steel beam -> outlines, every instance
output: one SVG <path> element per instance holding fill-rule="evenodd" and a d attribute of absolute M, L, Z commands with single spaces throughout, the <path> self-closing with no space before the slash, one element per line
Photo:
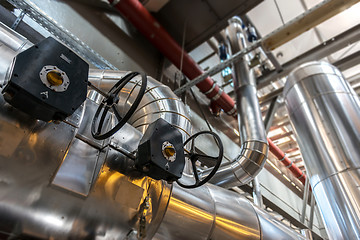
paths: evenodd
<path fill-rule="evenodd" d="M 272 81 L 274 81 L 287 75 L 296 67 L 303 63 L 316 60 L 319 60 L 337 51 L 342 49 L 347 46 L 356 42 L 360 40 L 360 23 L 346 31 L 328 40 L 323 43 L 300 55 L 292 60 L 288 62 L 283 65 L 283 71 L 279 73 L 274 70 L 262 77 L 258 78 L 257 83 L 258 89 L 263 87 L 267 85 Z"/>

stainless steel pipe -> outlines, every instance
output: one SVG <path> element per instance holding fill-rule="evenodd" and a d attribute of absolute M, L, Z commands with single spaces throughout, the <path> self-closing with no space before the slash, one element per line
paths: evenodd
<path fill-rule="evenodd" d="M 302 65 L 291 72 L 285 85 L 284 90 L 285 101 L 293 127 L 295 130 L 298 143 L 309 173 L 312 190 L 324 221 L 326 230 L 330 239 L 360 239 L 360 139 L 360 103 L 358 97 L 351 87 L 344 79 L 340 71 L 326 62 L 311 62 Z"/>
<path fill-rule="evenodd" d="M 241 240 L 246 239 L 253 240 L 257 239 L 276 240 L 305 239 L 305 237 L 284 225 L 266 212 L 253 205 L 246 199 L 234 192 L 210 184 L 206 184 L 196 189 L 191 190 L 182 188 L 174 183 L 172 194 L 164 218 L 154 239 L 181 240 L 185 239 L 190 240 L 204 240 L 208 239 L 219 240 L 233 240 L 237 239 Z"/>
<path fill-rule="evenodd" d="M 148 178 L 131 179 L 109 168 L 107 164 L 103 164 L 105 148 L 94 148 L 105 143 L 92 140 L 89 131 L 89 124 L 96 109 L 96 98 L 90 99 L 70 117 L 65 121 L 58 124 L 37 121 L 5 104 L 0 95 L 0 140 L 6 144 L 0 144 L 0 232 L 10 238 L 69 239 L 122 239 L 137 238 L 142 233 L 141 239 L 152 239 L 158 228 L 155 239 L 304 239 L 301 235 L 288 228 L 265 212 L 252 206 L 250 202 L 234 192 L 208 184 L 193 190 L 186 190 L 174 184 L 172 195 L 170 186 L 161 181 L 155 181 Z M 147 125 L 158 118 L 163 117 L 182 131 L 185 138 L 192 129 L 184 105 L 169 89 L 153 79 L 149 78 L 150 83 L 141 105 L 131 121 L 140 130 L 144 131 Z M 59 169 L 69 158 L 78 168 L 80 174 L 63 176 L 76 182 L 82 181 L 87 174 L 93 172 L 88 193 L 82 195 L 61 186 L 61 182 L 54 184 Z M 126 72 L 91 70 L 89 80 L 104 90 L 109 89 L 114 81 L 118 80 Z M 110 145 L 115 142 L 125 147 L 134 141 L 130 126 L 126 132 L 118 131 L 110 141 Z M 137 93 L 137 78 L 121 94 Z M 96 160 L 95 169 L 89 168 L 88 162 Z M 121 146 L 115 146 L 106 150 L 119 154 L 116 149 Z M 131 96 L 122 102 L 126 106 L 132 102 Z M 11 61 L 2 68 L 7 70 Z M 140 215 L 145 217 L 139 222 Z M 84 158 L 86 162 L 77 162 Z M 120 110 L 126 111 L 126 107 Z"/>
<path fill-rule="evenodd" d="M 242 145 L 240 154 L 235 161 L 221 166 L 217 174 L 210 181 L 217 185 L 229 188 L 231 187 L 245 184 L 252 180 L 262 169 L 266 161 L 268 151 L 268 147 L 265 128 L 263 122 L 259 104 L 257 96 L 256 81 L 253 70 L 249 69 L 247 62 L 247 56 L 244 56 L 243 59 L 233 65 L 234 74 L 233 78 L 236 97 L 236 103 L 238 115 L 239 129 Z M 228 31 L 229 40 L 232 52 L 235 53 L 246 47 L 246 41 L 244 37 L 242 27 L 235 17 L 229 26 Z"/>

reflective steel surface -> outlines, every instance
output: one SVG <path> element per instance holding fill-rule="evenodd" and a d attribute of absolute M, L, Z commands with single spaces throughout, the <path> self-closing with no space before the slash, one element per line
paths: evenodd
<path fill-rule="evenodd" d="M 183 136 L 184 140 L 188 138 L 192 133 L 192 128 L 187 109 L 183 103 L 170 89 L 170 88 L 162 84 L 151 77 L 148 76 L 148 82 L 145 94 L 139 106 L 129 121 L 129 123 L 141 132 L 144 133 L 148 125 L 161 117 L 179 129 Z M 90 69 L 89 74 L 89 80 L 97 87 L 107 92 L 119 79 L 126 74 L 126 71 L 98 70 L 96 69 Z M 129 108 L 135 99 L 140 88 L 140 76 L 137 76 L 121 91 L 118 105 L 120 113 L 125 113 Z"/>
<path fill-rule="evenodd" d="M 231 163 L 222 166 L 217 173 L 210 181 L 217 185 L 229 188 L 235 186 L 246 184 L 252 180 L 262 169 L 266 161 L 268 151 L 268 147 L 265 128 L 263 122 L 258 99 L 256 93 L 256 81 L 253 70 L 248 68 L 247 59 L 247 55 L 238 62 L 233 65 L 234 77 L 234 87 L 236 98 L 236 103 L 238 115 L 239 129 L 242 145 L 241 152 L 235 161 Z M 230 45 L 233 54 L 241 50 L 246 47 L 246 40 L 244 37 L 242 27 L 235 17 L 228 28 Z"/>
<path fill-rule="evenodd" d="M 176 184 L 174 184 L 171 198 L 164 218 L 154 239 L 178 240 L 183 239 L 216 239 L 220 240 L 247 239 L 306 239 L 302 235 L 290 229 L 264 211 L 254 206 L 246 199 L 234 192 L 210 184 L 206 184 L 196 189 L 184 189 Z"/>
<path fill-rule="evenodd" d="M 2 23 L 0 21 L 0 50 L 1 54 L 0 61 L 0 85 L 4 85 L 6 80 L 9 79 L 7 75 L 11 69 L 13 60 L 16 55 L 20 52 L 27 49 L 33 45 L 28 40 L 12 30 Z"/>
<path fill-rule="evenodd" d="M 352 88 L 344 79 L 339 70 L 325 62 L 310 62 L 299 67 L 290 74 L 284 88 L 285 100 L 292 124 L 296 132 L 297 139 L 309 173 L 311 186 L 322 215 L 328 235 L 332 239 L 360 239 L 360 174 L 359 170 L 360 166 L 360 126 L 359 122 L 360 116 L 360 105 L 359 100 Z"/>

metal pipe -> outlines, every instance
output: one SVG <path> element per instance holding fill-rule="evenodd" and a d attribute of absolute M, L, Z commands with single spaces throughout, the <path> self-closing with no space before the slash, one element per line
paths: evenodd
<path fill-rule="evenodd" d="M 302 210 L 301 215 L 300 222 L 304 224 L 305 223 L 305 219 L 307 204 L 308 200 L 309 188 L 309 178 L 306 178 L 305 185 L 303 193 L 303 195 Z"/>
<path fill-rule="evenodd" d="M 187 190 L 174 184 L 169 202 L 162 222 L 156 234 L 152 239 L 219 239 L 262 239 L 263 237 L 275 239 L 303 239 L 301 235 L 290 229 L 269 215 L 264 211 L 256 208 L 249 201 L 237 194 L 233 192 L 207 184 L 196 189 Z M 145 131 L 148 123 L 160 117 L 164 117 L 168 121 L 181 129 L 187 129 L 186 132 L 191 130 L 186 114 L 184 105 L 168 87 L 163 85 L 152 78 L 148 76 L 148 85 L 147 90 L 139 107 L 135 114 L 129 121 L 135 128 L 139 123 L 139 118 L 142 121 L 139 130 Z M 112 85 L 126 73 L 125 71 L 118 71 L 90 69 L 89 76 L 89 81 L 102 90 L 106 91 L 110 89 Z M 136 78 L 120 93 L 136 95 L 137 87 L 137 83 L 140 79 Z M 131 103 L 134 96 L 130 96 L 126 101 L 121 100 L 118 105 L 126 105 Z M 119 110 L 126 111 L 126 107 Z M 120 95 L 120 100 L 125 98 Z"/>
<path fill-rule="evenodd" d="M 0 230 L 4 236 L 14 238 L 52 238 L 61 239 L 118 238 L 122 239 L 136 237 L 136 228 L 141 239 L 152 239 L 157 228 L 160 239 L 242 239 L 304 239 L 301 235 L 290 229 L 263 211 L 254 207 L 244 198 L 233 192 L 207 184 L 195 190 L 186 190 L 175 185 L 171 197 L 170 186 L 162 181 L 154 181 L 148 178 L 134 179 L 125 176 L 111 169 L 107 162 L 103 165 L 107 145 L 99 149 L 92 146 L 107 144 L 90 138 L 89 123 L 97 106 L 95 96 L 89 91 L 89 98 L 81 108 L 64 122 L 56 124 L 37 121 L 6 105 L 0 96 L 0 136 L 12 142 L 7 146 L 2 145 L 0 154 L 2 191 L 0 191 Z M 169 106 L 167 110 L 184 107 L 181 102 L 165 96 L 174 96 L 170 89 L 150 78 L 150 84 L 141 106 L 152 114 L 153 102 L 160 106 Z M 80 172 L 73 176 L 73 168 L 62 177 L 79 184 L 90 173 L 90 191 L 84 196 L 63 187 L 59 181 L 54 185 L 54 173 L 57 180 L 59 166 L 71 161 Z M 121 147 L 134 151 L 139 135 L 134 139 L 133 128 L 127 124 L 126 130 L 122 129 L 110 140 L 111 148 L 107 154 L 121 154 L 116 150 Z M 120 78 L 125 72 L 103 71 L 91 70 L 89 80 L 104 90 L 109 89 L 112 83 Z M 128 90 L 136 92 L 136 79 Z M 96 165 L 97 171 L 90 166 L 93 161 Z M 176 119 L 180 116 L 171 110 Z M 170 236 L 160 237 L 164 232 Z M 187 128 L 186 123 L 182 128 Z M 128 99 L 125 103 L 132 101 Z"/>
<path fill-rule="evenodd" d="M 263 208 L 263 201 L 261 192 L 260 185 L 258 178 L 259 177 L 254 177 L 253 182 L 252 180 L 253 190 L 253 198 L 254 204 L 260 208 Z"/>
<path fill-rule="evenodd" d="M 148 125 L 159 118 L 163 118 L 178 129 L 182 134 L 185 141 L 192 133 L 192 126 L 185 106 L 181 100 L 171 91 L 169 87 L 160 83 L 148 75 L 148 84 L 144 96 L 137 109 L 127 123 L 129 123 L 141 132 L 144 133 Z M 94 69 L 89 69 L 89 80 L 94 85 L 102 90 L 107 91 L 120 79 L 128 72 L 124 71 L 104 70 Z M 120 114 L 125 113 L 132 104 L 135 99 L 140 88 L 139 82 L 141 82 L 141 77 L 137 76 L 124 87 L 120 94 L 120 99 L 118 106 Z"/>
<path fill-rule="evenodd" d="M 287 227 L 263 210 L 250 203 L 247 199 L 236 193 L 210 184 L 206 184 L 196 189 L 191 190 L 182 188 L 174 184 L 171 198 L 168 205 L 167 211 L 157 233 L 153 239 L 182 240 L 182 239 L 193 240 L 205 239 L 222 240 L 247 239 L 251 240 L 260 239 L 274 240 L 283 239 L 306 239 L 302 235 Z"/>
<path fill-rule="evenodd" d="M 296 178 L 298 178 L 305 186 L 306 176 L 291 160 L 290 161 L 284 152 L 273 143 L 271 139 L 267 138 L 269 145 L 269 149 L 275 157 L 276 156 L 278 160 L 290 170 Z"/>
<path fill-rule="evenodd" d="M 308 227 L 310 228 L 308 229 L 312 229 L 313 227 L 314 214 L 315 208 L 315 198 L 313 194 L 311 193 L 310 209 L 310 214 Z"/>
<path fill-rule="evenodd" d="M 218 72 L 222 70 L 224 66 L 228 66 L 234 61 L 241 58 L 245 54 L 253 50 L 259 46 L 261 42 L 257 42 L 250 46 L 235 54 L 232 59 L 227 60 L 215 68 L 208 72 L 206 77 L 204 77 L 204 73 L 194 61 L 175 41 L 166 31 L 151 15 L 142 5 L 138 0 L 125 0 L 119 1 L 109 0 L 120 12 L 127 19 L 155 46 L 176 66 L 180 69 L 180 59 L 183 58 L 182 67 L 183 73 L 191 80 L 202 79 L 196 84 L 205 95 L 220 106 L 227 114 L 232 115 L 236 114 L 235 104 L 231 97 L 220 89 L 209 76 L 210 71 Z M 239 174 L 256 175 L 263 165 L 265 161 L 261 161 L 255 164 L 245 161 L 250 164 L 246 167 L 251 171 L 248 174 L 243 171 L 241 166 L 228 166 L 226 172 L 232 169 L 236 168 L 240 170 Z M 248 147 L 256 147 L 261 153 L 265 151 L 267 143 L 260 142 Z M 249 179 L 243 179 L 239 181 L 245 182 L 250 180 Z M 248 153 L 244 148 L 244 154 Z"/>
<path fill-rule="evenodd" d="M 293 127 L 296 131 L 296 137 L 310 176 L 310 183 L 324 221 L 326 230 L 330 239 L 360 239 L 360 193 L 358 188 L 360 181 L 360 152 L 359 148 L 360 144 L 360 104 L 358 96 L 344 79 L 340 71 L 330 64 L 323 62 L 311 62 L 302 65 L 291 72 L 285 85 L 284 90 L 285 101 Z"/>
<path fill-rule="evenodd" d="M 190 79 L 193 79 L 202 74 L 203 70 L 196 63 L 185 50 L 183 50 L 180 46 L 167 32 L 146 9 L 138 0 L 123 0 L 119 1 L 109 0 L 110 4 L 114 4 L 114 7 L 129 21 L 168 59 Z M 232 115 L 235 113 L 234 100 L 223 91 L 219 87 L 209 76 L 195 85 L 210 99 L 222 108 L 227 114 Z"/>
<path fill-rule="evenodd" d="M 236 76 L 233 76 L 237 107 L 240 136 L 242 145 L 240 154 L 235 161 L 224 165 L 219 169 L 217 174 L 211 180 L 212 183 L 229 188 L 232 187 L 245 184 L 252 180 L 262 169 L 266 161 L 268 150 L 266 135 L 258 100 L 256 93 L 256 83 L 253 70 L 248 67 L 246 56 L 232 67 Z M 246 47 L 246 40 L 244 37 L 242 27 L 235 18 L 228 28 L 229 35 L 228 36 L 232 52 L 239 52 Z"/>

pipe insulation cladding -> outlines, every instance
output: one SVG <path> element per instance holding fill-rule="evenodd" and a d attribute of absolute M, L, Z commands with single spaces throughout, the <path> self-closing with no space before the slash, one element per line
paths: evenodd
<path fill-rule="evenodd" d="M 130 178 L 112 169 L 109 165 L 109 156 L 117 155 L 121 159 L 128 159 L 123 153 L 135 151 L 148 122 L 162 117 L 184 130 L 182 135 L 186 137 L 191 128 L 183 103 L 173 95 L 170 89 L 150 77 L 148 89 L 137 113 L 133 115 L 132 123 L 138 130 L 128 124 L 107 141 L 99 141 L 91 138 L 90 125 L 99 100 L 101 96 L 93 90 L 89 90 L 87 100 L 72 116 L 59 123 L 48 123 L 36 120 L 5 103 L 4 99 L 0 95 L 0 140 L 9 143 L 0 145 L 0 226 L 1 236 L 19 239 L 137 239 L 222 239 L 305 239 L 302 235 L 286 226 L 263 210 L 253 206 L 248 200 L 237 194 L 228 190 L 208 184 L 192 190 L 184 189 L 175 184 L 171 186 L 163 181 L 156 181 L 146 177 L 139 179 Z M 11 53 L 1 64 L 0 81 L 6 82 L 5 73 L 11 72 L 12 59 L 28 42 L 4 26 L 0 24 L 0 60 L 4 52 Z M 89 80 L 104 90 L 112 83 L 122 77 L 125 72 L 91 70 Z M 58 181 L 58 177 L 86 188 L 87 191 L 80 193 L 64 186 L 65 181 Z M 135 79 L 124 92 L 136 91 L 137 83 Z M 69 164 L 65 175 L 58 176 L 65 164 Z M 8 41 L 9 37 L 13 38 L 20 41 Z M 109 124 L 114 123 L 110 116 Z M 156 109 L 165 111 L 159 113 Z"/>
<path fill-rule="evenodd" d="M 239 128 L 241 141 L 241 151 L 239 155 L 233 162 L 222 165 L 216 175 L 210 181 L 214 184 L 228 188 L 246 184 L 252 180 L 263 168 L 268 154 L 268 146 L 264 124 L 262 118 L 259 102 L 257 97 L 256 80 L 253 70 L 248 67 L 248 56 L 244 56 L 241 60 L 233 64 L 233 69 L 234 75 L 233 77 Z M 228 38 L 232 53 L 239 52 L 246 47 L 246 39 L 241 24 L 236 17 L 231 19 L 228 29 L 227 27 Z"/>
<path fill-rule="evenodd" d="M 312 62 L 301 65 L 291 72 L 285 85 L 284 90 L 285 103 L 290 117 L 303 158 L 307 167 L 311 186 L 322 216 L 328 236 L 332 239 L 360 239 L 360 123 L 360 105 L 359 98 L 337 68 L 325 62 Z"/>

